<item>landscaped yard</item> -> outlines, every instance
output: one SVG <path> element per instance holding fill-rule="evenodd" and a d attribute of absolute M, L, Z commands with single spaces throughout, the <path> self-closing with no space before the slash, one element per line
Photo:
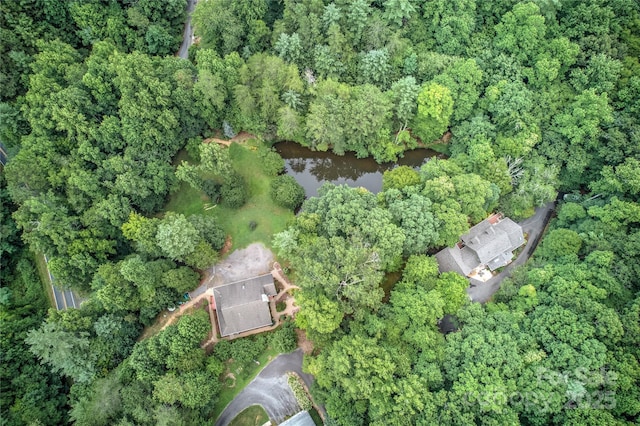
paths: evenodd
<path fill-rule="evenodd" d="M 269 417 L 265 411 L 260 405 L 254 405 L 249 407 L 236 416 L 229 424 L 229 426 L 260 426 L 264 424 L 269 421 Z"/>
<path fill-rule="evenodd" d="M 245 205 L 239 209 L 233 209 L 218 205 L 211 209 L 205 211 L 205 204 L 210 204 L 208 198 L 200 191 L 194 189 L 186 183 L 182 182 L 178 190 L 172 193 L 164 210 L 177 212 L 187 215 L 197 213 L 215 216 L 227 234 L 231 235 L 232 241 L 232 249 L 243 248 L 253 242 L 260 241 L 270 248 L 272 235 L 285 229 L 287 222 L 294 217 L 293 212 L 278 206 L 271 200 L 269 193 L 272 177 L 265 175 L 260 166 L 260 160 L 255 149 L 260 142 L 253 140 L 248 140 L 243 145 L 233 144 L 229 147 L 231 159 L 234 169 L 244 177 L 247 184 L 249 196 Z M 184 152 L 177 157 L 178 162 L 188 158 Z M 250 227 L 251 221 L 256 223 L 255 230 Z"/>

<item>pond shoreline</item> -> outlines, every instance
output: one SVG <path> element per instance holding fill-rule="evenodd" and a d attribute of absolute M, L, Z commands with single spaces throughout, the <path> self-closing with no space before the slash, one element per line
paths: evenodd
<path fill-rule="evenodd" d="M 273 146 L 285 161 L 285 172 L 292 176 L 304 187 L 307 197 L 317 196 L 317 191 L 324 183 L 345 184 L 352 187 L 363 187 L 374 193 L 380 192 L 382 188 L 382 176 L 385 171 L 404 165 L 414 168 L 418 168 L 434 157 L 443 157 L 436 151 L 424 148 L 405 151 L 403 157 L 394 162 L 379 164 L 372 158 L 357 158 L 354 153 L 348 152 L 342 156 L 326 151 L 313 151 L 294 142 L 279 142 Z"/>

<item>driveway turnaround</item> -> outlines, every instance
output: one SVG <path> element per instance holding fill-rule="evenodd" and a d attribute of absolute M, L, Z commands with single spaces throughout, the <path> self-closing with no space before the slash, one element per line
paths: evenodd
<path fill-rule="evenodd" d="M 287 354 L 281 354 L 269 363 L 258 375 L 255 379 L 251 382 L 229 403 L 215 423 L 216 426 L 226 426 L 242 411 L 252 405 L 261 405 L 265 410 L 272 421 L 280 424 L 286 417 L 297 413 L 300 408 L 287 382 L 287 372 L 296 372 L 309 388 L 313 380 L 313 376 L 302 372 L 303 351 L 299 348 L 295 351 Z"/>
<path fill-rule="evenodd" d="M 533 253 L 552 214 L 555 208 L 555 202 L 550 202 L 545 205 L 536 209 L 535 214 L 519 223 L 522 227 L 524 232 L 528 234 L 528 238 L 527 243 L 519 256 L 515 260 L 505 267 L 502 272 L 485 282 L 481 282 L 476 280 L 471 280 L 471 286 L 467 288 L 467 293 L 474 302 L 486 303 L 499 289 L 502 280 L 510 276 L 512 269 L 525 263 Z"/>

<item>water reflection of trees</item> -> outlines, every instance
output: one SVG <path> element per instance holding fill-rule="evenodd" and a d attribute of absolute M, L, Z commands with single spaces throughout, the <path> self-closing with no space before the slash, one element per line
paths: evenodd
<path fill-rule="evenodd" d="M 342 157 L 330 158 L 326 158 L 307 159 L 308 170 L 320 181 L 334 181 L 340 179 L 356 180 L 363 175 L 367 173 L 382 173 L 384 169 L 382 166 L 373 163 L 373 166 L 355 158 L 350 158 Z"/>
<path fill-rule="evenodd" d="M 356 181 L 366 175 L 366 179 L 381 180 L 383 172 L 396 166 L 397 164 L 389 163 L 381 165 L 377 163 L 371 158 L 357 159 L 354 154 L 348 153 L 343 156 L 339 156 L 329 152 L 312 151 L 295 143 L 286 142 L 277 144 L 276 148 L 286 162 L 288 170 L 297 175 L 297 179 L 302 178 L 302 174 L 309 174 L 321 184 L 327 181 L 335 182 L 339 180 Z M 414 167 L 419 167 L 428 158 L 437 153 L 423 149 L 410 152 L 406 152 L 407 156 L 399 161 L 398 164 L 404 164 Z"/>
<path fill-rule="evenodd" d="M 291 158 L 286 160 L 286 162 L 289 167 L 293 172 L 297 173 L 301 173 L 305 171 L 307 163 L 308 160 L 303 158 Z"/>

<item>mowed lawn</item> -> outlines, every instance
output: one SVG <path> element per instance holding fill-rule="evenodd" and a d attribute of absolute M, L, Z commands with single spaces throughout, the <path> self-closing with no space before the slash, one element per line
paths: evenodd
<path fill-rule="evenodd" d="M 229 426 L 261 426 L 268 422 L 269 418 L 266 412 L 260 405 L 254 405 L 247 408 L 235 417 L 229 424 Z"/>
<path fill-rule="evenodd" d="M 248 199 L 244 206 L 239 209 L 233 209 L 218 205 L 213 208 L 205 210 L 211 203 L 203 192 L 194 189 L 186 183 L 182 182 L 178 190 L 172 193 L 164 210 L 187 214 L 205 214 L 215 216 L 225 231 L 232 239 L 232 250 L 243 248 L 252 243 L 259 241 L 271 248 L 272 235 L 285 229 L 287 224 L 294 216 L 293 212 L 275 205 L 269 196 L 270 183 L 273 178 L 263 172 L 260 165 L 260 160 L 255 149 L 259 141 L 247 141 L 246 145 L 232 144 L 229 148 L 232 164 L 235 170 L 245 178 L 248 190 Z M 179 153 L 177 165 L 183 159 L 187 159 L 186 153 Z M 256 223 L 255 230 L 250 227 L 251 221 Z"/>

